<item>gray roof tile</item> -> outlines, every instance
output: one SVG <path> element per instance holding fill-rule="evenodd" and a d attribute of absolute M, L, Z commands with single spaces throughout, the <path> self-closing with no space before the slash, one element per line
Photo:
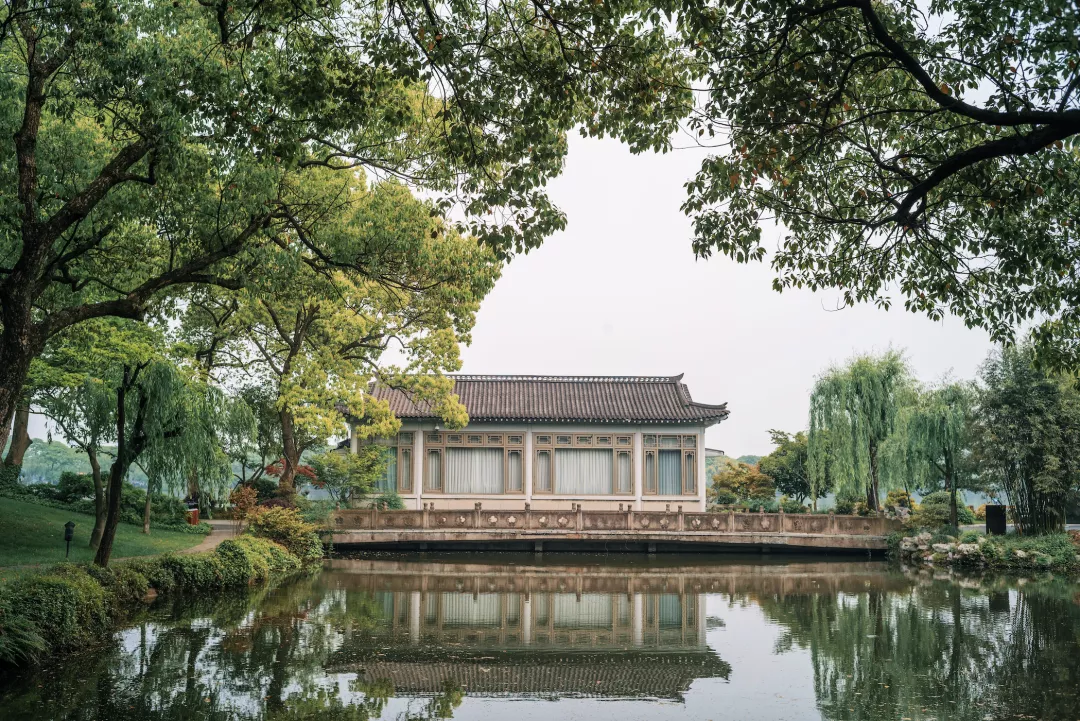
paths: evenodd
<path fill-rule="evenodd" d="M 729 414 L 726 404 L 710 405 L 694 402 L 680 376 L 525 376 L 503 375 L 455 375 L 454 391 L 467 409 L 471 421 L 498 421 L 714 423 L 724 420 Z M 389 401 L 392 411 L 401 419 L 432 418 L 426 403 L 416 403 L 404 392 L 383 386 L 375 386 L 371 391 L 376 398 Z"/>

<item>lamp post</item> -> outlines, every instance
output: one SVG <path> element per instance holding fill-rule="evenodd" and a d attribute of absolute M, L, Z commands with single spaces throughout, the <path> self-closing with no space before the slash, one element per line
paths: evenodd
<path fill-rule="evenodd" d="M 66 549 L 65 558 L 69 557 L 70 551 L 70 544 L 73 539 L 74 531 L 76 524 L 72 521 L 68 521 L 64 527 L 64 539 L 66 543 Z"/>

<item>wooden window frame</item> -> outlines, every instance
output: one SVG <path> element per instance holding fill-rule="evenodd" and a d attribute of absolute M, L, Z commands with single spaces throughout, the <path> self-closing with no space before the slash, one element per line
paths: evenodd
<path fill-rule="evenodd" d="M 509 490 L 510 452 L 520 452 L 524 465 L 524 432 L 514 433 L 463 430 L 459 431 L 425 434 L 423 474 L 424 494 L 446 494 L 446 448 L 495 448 L 502 451 L 503 473 L 503 488 L 501 492 L 491 494 L 471 493 L 466 495 L 491 496 L 521 496 L 525 495 L 524 466 L 522 464 L 522 488 L 518 490 Z M 430 451 L 437 451 L 440 456 L 441 488 L 433 489 L 428 487 Z"/>
<path fill-rule="evenodd" d="M 401 494 L 415 494 L 415 480 L 412 476 L 411 456 L 415 435 L 410 431 L 405 431 L 392 438 L 374 438 L 363 445 L 374 445 L 395 450 L 397 472 L 394 482 L 394 491 Z M 410 487 L 406 488 L 403 483 L 408 472 Z"/>
<path fill-rule="evenodd" d="M 643 447 L 642 486 L 643 495 L 667 497 L 672 498 L 694 497 L 698 495 L 698 485 L 702 482 L 698 476 L 697 459 L 698 449 L 697 436 L 681 433 L 645 433 L 642 438 Z M 659 454 L 660 450 L 671 451 L 680 450 L 680 494 L 659 494 Z M 654 476 L 651 480 L 648 476 L 648 460 L 651 456 L 654 460 Z M 687 481 L 692 477 L 688 469 L 692 467 L 693 484 L 691 488 Z M 673 437 L 677 442 L 674 446 L 669 442 Z"/>
<path fill-rule="evenodd" d="M 636 481 L 633 460 L 633 436 L 625 434 L 599 433 L 565 433 L 533 432 L 533 495 L 550 496 L 559 495 L 555 458 L 555 450 L 573 448 L 592 449 L 612 452 L 612 461 L 611 494 L 603 494 L 604 497 L 617 498 L 632 498 L 635 494 L 634 490 Z M 631 458 L 631 467 L 630 490 L 623 492 L 618 491 L 618 457 L 620 453 L 628 453 Z M 538 490 L 535 481 L 538 477 L 539 455 L 542 451 L 550 454 L 551 489 L 547 490 Z M 619 438 L 630 439 L 630 445 L 619 445 Z M 602 444 L 598 442 L 598 437 L 607 438 L 606 442 Z M 569 439 L 568 442 L 559 443 L 559 439 Z"/>

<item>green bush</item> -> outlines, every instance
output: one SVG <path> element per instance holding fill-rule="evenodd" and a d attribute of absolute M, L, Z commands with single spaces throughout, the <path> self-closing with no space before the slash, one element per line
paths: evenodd
<path fill-rule="evenodd" d="M 403 500 L 396 492 L 391 490 L 381 494 L 374 499 L 374 505 L 378 508 L 382 508 L 392 510 L 397 510 L 404 509 L 405 505 Z"/>
<path fill-rule="evenodd" d="M 69 503 L 88 498 L 92 498 L 95 493 L 93 478 L 90 474 L 67 472 L 62 472 L 55 488 L 55 498 L 62 502 Z"/>
<path fill-rule="evenodd" d="M 335 506 L 334 502 L 329 500 L 317 501 L 297 498 L 297 506 L 303 520 L 316 526 L 324 526 L 328 523 L 330 515 Z"/>
<path fill-rule="evenodd" d="M 948 524 L 950 519 L 950 500 L 948 491 L 939 491 L 926 495 L 920 502 L 918 508 L 913 515 L 913 523 L 917 526 L 927 528 L 934 528 Z M 957 509 L 957 519 L 959 524 L 968 525 L 978 523 L 975 515 L 970 509 L 958 502 Z"/>
<path fill-rule="evenodd" d="M 160 593 L 176 591 L 203 593 L 219 589 L 241 587 L 298 570 L 302 566 L 301 559 L 270 539 L 245 536 L 224 541 L 211 553 L 136 559 L 107 568 L 62 564 L 40 574 L 24 577 L 0 587 L 0 667 L 38 660 L 47 655 L 76 649 L 102 641 L 117 623 L 130 615 L 151 587 Z"/>
<path fill-rule="evenodd" d="M 836 498 L 834 507 L 836 514 L 846 515 L 850 515 L 854 513 L 856 504 L 860 499 L 856 496 L 845 494 L 838 494 Z"/>
<path fill-rule="evenodd" d="M 323 555 L 322 543 L 315 531 L 315 526 L 304 521 L 297 509 L 277 507 L 258 507 L 258 511 L 250 519 L 249 532 L 258 537 L 267 538 L 280 544 L 305 563 L 321 559 Z"/>
<path fill-rule="evenodd" d="M 795 514 L 808 513 L 809 509 L 804 505 L 795 500 L 784 497 L 780 499 L 779 506 L 786 514 Z"/>
<path fill-rule="evenodd" d="M 967 530 L 960 534 L 958 541 L 960 543 L 966 544 L 977 543 L 981 535 L 977 531 L 971 530 Z"/>

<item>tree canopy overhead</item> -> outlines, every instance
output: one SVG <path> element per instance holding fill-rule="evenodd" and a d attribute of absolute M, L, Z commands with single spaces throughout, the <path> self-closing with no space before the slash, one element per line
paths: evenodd
<path fill-rule="evenodd" d="M 742 262 L 766 258 L 762 227 L 773 222 L 782 225 L 779 246 L 771 256 L 777 290 L 795 287 L 839 289 L 844 303 L 871 302 L 887 307 L 896 302 L 936 319 L 950 311 L 1000 341 L 1010 340 L 1019 325 L 1034 320 L 1038 354 L 1045 362 L 1080 367 L 1080 246 L 1077 226 L 1080 208 L 1080 21 L 1075 4 L 1034 0 L 913 2 L 909 0 L 733 0 L 680 2 L 680 30 L 699 66 L 705 98 L 689 124 L 703 142 L 716 142 L 718 151 L 688 184 L 689 197 L 683 208 L 694 218 L 696 252 L 703 257 L 717 251 Z"/>
<path fill-rule="evenodd" d="M 238 289 L 264 261 L 261 252 L 300 229 L 335 197 L 313 198 L 297 191 L 312 170 L 365 170 L 386 177 L 398 177 L 433 194 L 441 213 L 454 212 L 466 230 L 504 255 L 535 246 L 565 220 L 545 195 L 544 184 L 562 168 L 566 130 L 583 121 L 595 132 L 617 133 L 635 147 L 661 147 L 690 100 L 689 90 L 671 79 L 679 70 L 656 12 L 648 3 L 506 2 L 270 3 L 252 1 L 50 2 L 11 0 L 0 11 L 0 381 L 0 437 L 5 437 L 31 362 L 53 335 L 76 323 L 102 316 L 142 317 L 161 294 L 203 283 Z"/>

